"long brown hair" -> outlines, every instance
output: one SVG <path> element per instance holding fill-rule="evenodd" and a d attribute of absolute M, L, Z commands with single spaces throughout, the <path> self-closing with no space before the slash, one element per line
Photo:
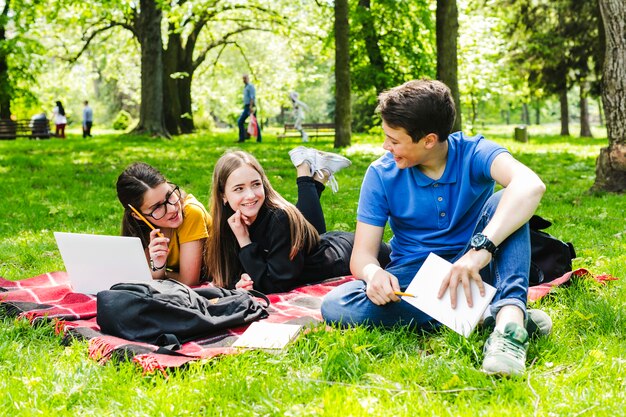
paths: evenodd
<path fill-rule="evenodd" d="M 260 174 L 265 194 L 265 199 L 263 206 L 271 210 L 281 210 L 286 214 L 290 225 L 290 236 L 292 245 L 289 257 L 293 259 L 299 251 L 303 250 L 308 252 L 319 243 L 319 235 L 315 228 L 309 223 L 295 206 L 287 201 L 273 189 L 263 169 L 255 157 L 245 151 L 229 151 L 218 160 L 214 168 L 211 197 L 212 231 L 209 236 L 207 247 L 205 263 L 209 269 L 209 274 L 216 285 L 224 287 L 232 287 L 238 281 L 243 270 L 238 259 L 239 245 L 227 221 L 234 213 L 229 204 L 224 204 L 225 184 L 230 175 L 241 166 L 248 165 Z"/>

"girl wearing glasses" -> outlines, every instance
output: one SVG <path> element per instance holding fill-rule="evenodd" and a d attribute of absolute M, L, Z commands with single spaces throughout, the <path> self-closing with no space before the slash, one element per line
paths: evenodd
<path fill-rule="evenodd" d="M 134 163 L 127 167 L 117 179 L 117 197 L 125 209 L 122 224 L 122 235 L 140 237 L 150 264 L 153 279 L 161 279 L 172 278 L 188 285 L 196 285 L 207 277 L 203 267 L 204 248 L 212 220 L 205 208 L 193 195 L 182 192 L 176 184 L 169 183 L 157 169 L 145 163 Z M 130 204 L 143 215 L 157 230 L 151 230 L 129 206 Z"/>
<path fill-rule="evenodd" d="M 331 153 L 320 152 L 310 148 L 298 147 L 289 153 L 297 171 L 298 202 L 295 206 L 287 201 L 273 189 L 259 162 L 251 154 L 241 151 L 229 151 L 217 161 L 213 174 L 211 208 L 213 223 L 207 247 L 206 264 L 215 284 L 227 288 L 255 289 L 266 293 L 283 292 L 304 284 L 350 274 L 349 263 L 355 234 L 347 232 L 326 232 L 325 220 L 319 198 L 334 173 L 351 164 L 345 157 Z M 379 257 L 382 264 L 388 263 L 390 249 L 382 243 Z M 337 187 L 334 181 L 333 190 Z"/>

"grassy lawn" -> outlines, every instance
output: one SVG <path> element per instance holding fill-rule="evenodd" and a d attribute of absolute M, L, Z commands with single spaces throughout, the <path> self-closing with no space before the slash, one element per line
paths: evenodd
<path fill-rule="evenodd" d="M 626 198 L 622 195 L 587 193 L 595 176 L 595 159 L 607 139 L 562 138 L 531 130 L 530 144 L 512 142 L 509 129 L 487 128 L 488 136 L 510 149 L 513 155 L 536 171 L 549 187 L 537 212 L 555 223 L 548 231 L 574 244 L 578 254 L 573 266 L 622 278 L 604 287 L 589 281 L 578 281 L 537 303 L 554 318 L 554 334 L 531 343 L 525 378 L 501 379 L 481 374 L 482 347 L 487 335 L 479 330 L 467 339 L 444 329 L 430 335 L 416 334 L 401 328 L 390 331 L 355 329 L 344 331 L 315 331 L 302 336 L 283 354 L 254 352 L 194 363 L 183 370 L 173 370 L 167 378 L 160 374 L 144 376 L 130 363 L 99 365 L 88 358 L 85 342 L 65 347 L 49 326 L 31 328 L 25 321 L 0 320 L 0 415 L 21 416 L 127 415 L 140 416 L 227 415 L 264 416 L 339 415 L 343 416 L 426 415 L 474 416 L 479 415 L 626 415 L 626 261 Z M 165 140 L 128 136 L 102 135 L 86 140 L 71 134 L 68 139 L 0 141 L 0 247 L 0 276 L 16 280 L 64 268 L 52 234 L 53 230 L 103 234 L 119 234 L 122 210 L 115 193 L 115 179 L 127 164 L 140 160 L 155 165 L 171 180 L 207 204 L 214 162 L 225 150 L 235 146 L 235 133 L 196 134 Z M 323 198 L 328 229 L 353 230 L 361 177 L 369 163 L 382 153 L 380 136 L 355 136 L 353 146 L 342 151 L 354 164 L 337 175 L 340 193 L 326 192 Z M 243 148 L 253 153 L 264 166 L 274 187 L 291 201 L 296 201 L 295 172 L 286 152 L 299 144 L 295 139 L 279 141 L 268 132 L 264 144 L 245 143 Z M 311 143 L 322 150 L 333 150 L 330 139 Z"/>

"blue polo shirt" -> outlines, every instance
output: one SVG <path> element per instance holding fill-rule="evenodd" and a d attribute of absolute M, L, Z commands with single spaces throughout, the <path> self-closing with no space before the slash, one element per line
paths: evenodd
<path fill-rule="evenodd" d="M 480 135 L 469 138 L 459 131 L 448 136 L 448 152 L 445 170 L 441 178 L 434 180 L 426 176 L 416 167 L 402 169 L 398 168 L 391 153 L 387 153 L 371 164 L 366 173 L 362 184 L 357 212 L 357 221 L 382 228 L 388 222 L 394 235 L 390 242 L 392 250 L 391 255 L 392 265 L 402 264 L 417 259 L 425 259 L 430 252 L 443 256 L 455 255 L 463 249 L 469 240 L 480 215 L 481 209 L 489 197 L 493 194 L 495 182 L 489 173 L 492 163 L 496 156 L 508 150 Z"/>

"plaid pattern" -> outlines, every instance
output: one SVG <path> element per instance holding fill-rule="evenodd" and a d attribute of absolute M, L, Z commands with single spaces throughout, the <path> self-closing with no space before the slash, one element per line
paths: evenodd
<path fill-rule="evenodd" d="M 593 279 L 600 284 L 605 284 L 609 281 L 617 280 L 617 278 L 607 274 L 599 275 L 594 275 L 586 269 L 581 268 L 573 271 L 568 272 L 561 277 L 555 279 L 545 283 L 530 287 L 528 291 L 528 301 L 535 301 L 545 296 L 551 292 L 554 287 L 566 284 L 574 277 L 582 278 L 583 277 L 588 277 Z"/>
<path fill-rule="evenodd" d="M 19 281 L 11 281 L 0 278 L 0 315 L 27 319 L 32 323 L 44 320 L 52 322 L 57 333 L 63 336 L 66 344 L 75 338 L 89 340 L 89 356 L 100 363 L 105 363 L 111 359 L 124 360 L 131 360 L 137 363 L 147 372 L 164 371 L 168 368 L 180 366 L 190 361 L 215 357 L 219 355 L 235 353 L 239 351 L 229 346 L 245 331 L 248 325 L 219 332 L 208 337 L 183 344 L 180 349 L 174 352 L 149 344 L 129 341 L 100 333 L 96 320 L 96 297 L 89 295 L 73 292 L 67 274 L 63 272 L 54 272 Z M 267 295 L 271 302 L 267 322 L 286 323 L 309 324 L 321 322 L 320 304 L 323 296 L 335 287 L 353 279 L 351 276 L 324 281 L 323 283 L 301 287 L 286 293 Z"/>
<path fill-rule="evenodd" d="M 100 333 L 96 320 L 96 297 L 89 295 L 73 292 L 67 274 L 63 272 L 54 272 L 19 281 L 11 281 L 0 278 L 0 315 L 27 319 L 33 324 L 44 319 L 53 323 L 58 334 L 62 335 L 66 344 L 75 338 L 89 340 L 89 356 L 100 363 L 104 363 L 112 359 L 121 360 L 131 360 L 137 363 L 147 372 L 164 372 L 167 368 L 180 366 L 194 360 L 211 358 L 219 355 L 237 353 L 236 349 L 229 347 L 244 332 L 247 326 L 225 330 L 205 338 L 183 344 L 180 350 L 174 352 L 149 344 L 129 341 Z M 321 322 L 320 304 L 323 296 L 335 287 L 354 279 L 353 277 L 342 277 L 295 289 L 287 293 L 268 295 L 271 305 L 268 310 L 270 314 L 266 320 L 270 322 L 306 324 Z M 618 279 L 608 275 L 594 276 L 584 269 L 578 269 L 550 282 L 529 288 L 529 300 L 534 301 L 546 295 L 556 286 L 565 284 L 573 277 L 582 277 L 589 276 L 601 283 Z"/>

